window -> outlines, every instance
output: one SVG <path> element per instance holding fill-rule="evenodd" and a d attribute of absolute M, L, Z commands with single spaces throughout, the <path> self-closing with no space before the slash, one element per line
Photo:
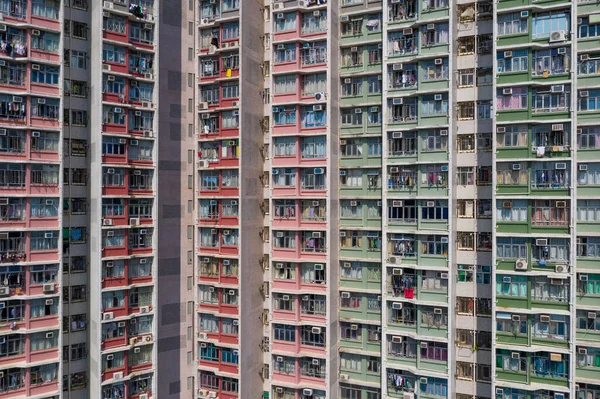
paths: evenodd
<path fill-rule="evenodd" d="M 422 137 L 422 147 L 423 151 L 447 151 L 447 131 L 445 135 L 444 135 L 441 130 L 435 130 L 431 131 L 425 131 Z"/>
<path fill-rule="evenodd" d="M 498 147 L 526 147 L 528 143 L 528 129 L 527 125 L 507 125 L 498 130 L 502 130 L 496 134 Z"/>
<path fill-rule="evenodd" d="M 500 51 L 497 53 L 498 71 L 499 73 L 506 72 L 525 72 L 529 70 L 528 55 L 528 50 L 517 50 L 513 51 Z"/>
<path fill-rule="evenodd" d="M 58 247 L 58 232 L 35 231 L 30 233 L 30 249 L 33 251 L 47 251 L 56 250 Z"/>
<path fill-rule="evenodd" d="M 442 187 L 446 187 L 447 183 L 447 171 L 448 167 L 439 165 L 422 165 L 421 168 L 421 185 L 424 187 L 428 186 L 431 187 L 435 186 L 439 188 Z"/>
<path fill-rule="evenodd" d="M 291 63 L 296 61 L 296 44 L 282 44 L 275 47 L 274 52 L 274 56 L 273 61 L 275 64 L 284 63 Z"/>
<path fill-rule="evenodd" d="M 88 120 L 88 115 L 86 110 L 75 110 L 65 110 L 64 116 L 66 126 L 70 123 L 74 126 L 87 126 Z M 70 120 L 69 118 L 70 115 Z"/>
<path fill-rule="evenodd" d="M 497 31 L 499 36 L 505 35 L 522 34 L 528 32 L 528 18 L 521 18 L 521 14 L 522 13 L 518 12 L 511 13 L 501 14 L 497 16 Z"/>
<path fill-rule="evenodd" d="M 67 58 L 66 62 L 68 66 L 72 68 L 87 69 L 87 64 L 88 56 L 86 52 L 71 50 L 70 51 L 70 58 L 68 52 L 69 50 L 65 50 L 65 55 Z"/>
<path fill-rule="evenodd" d="M 274 278 L 282 280 L 296 280 L 296 265 L 292 263 L 276 263 L 274 269 L 273 267 L 274 273 Z"/>
<path fill-rule="evenodd" d="M 307 284 L 324 284 L 326 275 L 325 272 L 325 268 L 321 266 L 323 265 L 311 263 L 303 263 L 300 270 L 301 278 L 302 283 Z M 324 241 L 315 243 L 321 245 Z"/>
<path fill-rule="evenodd" d="M 426 116 L 445 115 L 448 113 L 448 105 L 447 94 L 442 94 L 440 95 L 425 95 L 421 97 L 421 112 L 422 116 Z"/>
<path fill-rule="evenodd" d="M 51 85 L 58 85 L 59 82 L 60 68 L 58 67 L 40 64 L 38 70 L 31 70 L 31 79 L 32 83 L 35 83 Z M 18 75 L 18 71 L 13 71 L 11 72 L 9 68 L 3 67 L 5 68 L 0 68 L 3 78 L 5 73 L 5 69 L 8 69 L 9 76 L 13 76 Z M 6 82 L 6 83 L 10 84 L 10 81 Z"/>
<path fill-rule="evenodd" d="M 497 185 L 527 185 L 529 180 L 528 176 L 526 163 L 516 163 L 512 164 L 504 163 L 499 163 L 496 165 L 497 177 Z"/>
<path fill-rule="evenodd" d="M 474 69 L 460 69 L 458 72 L 458 86 L 461 87 L 473 87 L 474 85 Z"/>
<path fill-rule="evenodd" d="M 548 88 L 542 88 L 534 89 L 532 96 L 532 112 L 563 112 L 570 109 L 570 87 L 562 85 L 552 86 L 552 91 L 549 91 Z M 559 90 L 557 92 L 553 91 L 557 89 Z"/>
<path fill-rule="evenodd" d="M 47 119 L 51 119 L 58 120 L 60 110 L 59 105 L 59 99 L 39 98 L 31 97 L 31 116 L 38 117 Z"/>
<path fill-rule="evenodd" d="M 565 188 L 569 187 L 570 176 L 569 163 L 536 162 L 532 164 L 532 188 L 541 189 L 550 189 Z M 579 184 L 585 184 L 589 182 L 586 176 L 590 176 L 593 177 L 593 170 L 590 175 L 580 172 L 578 176 Z M 597 170 L 600 171 L 600 166 Z"/>
<path fill-rule="evenodd" d="M 124 35 L 126 31 L 126 24 L 127 18 L 123 16 L 117 15 L 109 12 L 109 16 L 103 18 L 103 29 L 106 31 L 119 34 Z"/>
<path fill-rule="evenodd" d="M 546 76 L 567 73 L 569 66 L 569 56 L 563 53 L 559 53 L 559 49 L 550 49 L 548 50 L 538 50 L 533 52 L 532 69 L 532 74 L 535 76 Z M 562 49 L 566 52 L 567 49 Z"/>
<path fill-rule="evenodd" d="M 326 182 L 326 175 L 323 168 L 310 168 L 306 169 L 302 169 L 301 178 L 301 190 L 324 190 L 326 187 L 325 180 Z"/>
<path fill-rule="evenodd" d="M 104 44 L 102 53 L 103 57 L 103 61 L 106 62 L 125 65 L 126 49 L 122 47 L 112 45 Z"/>
<path fill-rule="evenodd" d="M 321 32 L 325 32 L 327 29 L 327 10 L 320 10 L 319 15 L 315 15 L 311 12 L 305 13 L 302 14 L 302 18 L 301 33 L 304 35 L 317 33 Z"/>
<path fill-rule="evenodd" d="M 497 94 L 497 104 L 498 110 L 503 110 L 526 109 L 528 106 L 528 91 L 527 87 L 521 87 L 519 88 L 510 88 L 498 89 Z"/>
<path fill-rule="evenodd" d="M 438 23 L 434 24 L 430 24 L 422 25 L 421 29 L 422 37 L 422 46 L 430 46 L 442 44 L 445 44 L 449 42 L 449 25 L 444 23 Z M 433 29 L 431 29 L 431 25 L 433 25 Z"/>
<path fill-rule="evenodd" d="M 296 342 L 296 328 L 292 325 L 274 324 L 273 331 L 273 339 L 279 341 Z"/>
<path fill-rule="evenodd" d="M 509 201 L 497 200 L 497 220 L 501 222 L 527 222 L 528 220 L 527 213 L 528 209 L 527 204 L 527 200 L 515 200 Z"/>
<path fill-rule="evenodd" d="M 551 32 L 562 31 L 568 32 L 570 28 L 570 14 L 563 12 L 546 12 L 544 13 L 538 13 L 533 15 L 532 22 L 532 39 L 546 38 L 550 37 Z M 582 30 L 580 27 L 580 33 Z"/>
<path fill-rule="evenodd" d="M 600 200 L 577 200 L 577 222 L 596 222 L 600 221 Z"/>
<path fill-rule="evenodd" d="M 275 22 L 274 26 L 275 32 L 293 31 L 296 30 L 297 23 L 296 12 L 290 13 L 278 13 Z"/>
<path fill-rule="evenodd" d="M 527 276 L 511 275 L 503 275 L 499 274 L 496 278 L 496 292 L 498 296 L 508 296 L 525 298 L 528 296 L 527 281 Z"/>
<path fill-rule="evenodd" d="M 32 49 L 54 53 L 58 53 L 59 49 L 60 36 L 57 34 L 44 31 L 40 31 L 39 35 L 31 37 L 31 45 Z"/>
<path fill-rule="evenodd" d="M 56 297 L 50 301 L 46 301 L 46 299 L 37 299 L 31 301 L 31 310 L 30 310 L 32 318 L 37 318 L 49 316 L 57 316 L 59 303 L 58 298 Z"/>

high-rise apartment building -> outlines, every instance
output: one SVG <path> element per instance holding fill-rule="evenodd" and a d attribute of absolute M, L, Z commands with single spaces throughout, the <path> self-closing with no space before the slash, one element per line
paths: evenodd
<path fill-rule="evenodd" d="M 587 0 L 139 0 L 0 0 L 0 399 L 184 399 L 201 398 L 240 399 L 600 399 L 600 84 L 600 2 Z"/>

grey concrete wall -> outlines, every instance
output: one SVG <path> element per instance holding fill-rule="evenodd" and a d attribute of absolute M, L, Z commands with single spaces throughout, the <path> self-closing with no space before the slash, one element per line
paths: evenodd
<path fill-rule="evenodd" d="M 91 31 L 89 60 L 90 76 L 90 111 L 89 115 L 90 137 L 89 149 L 90 165 L 88 176 L 90 188 L 90 195 L 89 214 L 90 220 L 88 232 L 90 239 L 90 265 L 88 273 L 90 282 L 89 289 L 89 304 L 90 308 L 88 329 L 89 335 L 88 377 L 89 381 L 88 388 L 90 393 L 101 393 L 101 320 L 102 260 L 101 236 L 102 222 L 102 187 L 100 183 L 102 171 L 102 57 L 103 37 L 102 33 L 103 19 L 103 2 L 88 2 L 90 13 Z"/>
<path fill-rule="evenodd" d="M 260 154 L 260 147 L 263 143 L 263 133 L 260 123 L 263 116 L 263 101 L 261 93 L 264 86 L 264 78 L 261 67 L 263 60 L 263 24 L 258 22 L 263 21 L 262 1 L 240 1 L 241 8 L 240 27 L 241 31 L 240 54 L 240 94 L 241 98 L 240 133 L 241 154 L 240 161 L 241 188 L 240 195 L 240 224 L 241 228 L 240 241 L 240 316 L 240 398 L 262 398 L 263 384 L 260 374 L 263 363 L 263 354 L 260 345 L 265 329 L 260 319 L 263 307 L 263 298 L 259 291 L 263 281 L 263 274 L 258 262 L 263 255 L 263 243 L 258 233 L 263 229 L 263 217 L 260 211 L 259 204 L 262 200 L 263 189 L 259 177 L 262 172 L 263 160 Z"/>
<path fill-rule="evenodd" d="M 328 62 L 329 66 L 328 75 L 328 122 L 329 126 L 327 139 L 328 155 L 327 165 L 328 181 L 328 198 L 327 202 L 328 208 L 327 213 L 329 222 L 328 231 L 328 249 L 327 282 L 328 286 L 327 309 L 328 320 L 327 331 L 327 374 L 329 390 L 329 397 L 337 399 L 339 391 L 339 356 L 338 352 L 339 346 L 339 252 L 339 216 L 340 212 L 339 191 L 339 132 L 340 110 L 339 106 L 340 72 L 339 66 L 340 50 L 338 39 L 339 35 L 339 0 L 328 0 L 328 7 Z"/>
<path fill-rule="evenodd" d="M 194 60 L 188 60 L 188 47 L 194 47 L 195 28 L 189 36 L 188 23 L 194 21 L 194 11 L 189 10 L 189 0 L 160 0 L 159 31 L 158 72 L 159 77 L 158 128 L 158 197 L 156 202 L 158 214 L 158 264 L 157 271 L 158 293 L 158 314 L 155 320 L 158 324 L 156 377 L 158 382 L 156 397 L 170 399 L 193 398 L 193 384 L 188 385 L 188 377 L 193 376 L 195 367 L 187 364 L 187 353 L 193 351 L 193 335 L 187 336 L 188 326 L 193 327 L 195 311 L 188 312 L 188 302 L 193 300 L 193 290 L 188 290 L 188 277 L 193 278 L 193 263 L 188 264 L 188 252 L 193 250 L 193 237 L 188 237 L 187 226 L 193 224 L 193 209 L 188 209 L 188 201 L 193 201 L 193 188 L 188 188 L 188 176 L 194 174 L 194 163 L 188 161 L 188 150 L 196 147 L 193 125 L 190 137 L 188 125 L 194 123 L 194 109 L 188 108 L 188 99 L 194 99 L 194 85 L 188 86 L 188 73 L 194 73 Z"/>

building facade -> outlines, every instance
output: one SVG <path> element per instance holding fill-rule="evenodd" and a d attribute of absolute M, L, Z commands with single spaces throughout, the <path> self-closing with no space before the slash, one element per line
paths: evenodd
<path fill-rule="evenodd" d="M 0 0 L 0 398 L 79 399 L 221 398 L 330 399 L 595 399 L 600 397 L 600 271 L 600 118 L 600 5 L 597 1 L 531 0 L 188 0 Z"/>

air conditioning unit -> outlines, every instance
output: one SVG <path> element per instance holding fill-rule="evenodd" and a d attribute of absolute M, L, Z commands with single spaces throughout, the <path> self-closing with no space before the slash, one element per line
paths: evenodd
<path fill-rule="evenodd" d="M 512 58 L 513 54 L 513 52 L 511 51 L 504 51 L 504 58 Z"/>
<path fill-rule="evenodd" d="M 393 256 L 389 258 L 388 261 L 391 264 L 397 264 L 401 263 L 400 259 L 396 257 Z"/>
<path fill-rule="evenodd" d="M 347 299 L 351 297 L 351 294 L 348 292 L 342 292 L 341 295 L 342 298 Z"/>
<path fill-rule="evenodd" d="M 550 42 L 556 42 L 565 41 L 567 40 L 567 36 L 566 31 L 562 30 L 558 30 L 560 31 L 555 31 L 550 33 L 549 43 Z"/>
<path fill-rule="evenodd" d="M 448 136 L 448 130 L 446 129 L 442 129 L 444 130 L 440 130 L 440 135 L 443 136 Z"/>
<path fill-rule="evenodd" d="M 403 269 L 397 268 L 393 268 L 392 271 L 392 275 L 403 275 Z"/>
<path fill-rule="evenodd" d="M 302 392 L 303 395 L 306 396 L 312 396 L 313 394 L 313 390 L 311 389 L 303 389 Z"/>
<path fill-rule="evenodd" d="M 549 323 L 550 321 L 550 316 L 548 315 L 540 315 L 539 318 L 540 322 L 545 323 Z"/>
<path fill-rule="evenodd" d="M 413 29 L 411 28 L 404 28 L 403 31 L 403 35 L 412 35 L 413 33 Z"/>
<path fill-rule="evenodd" d="M 555 169 L 558 170 L 565 170 L 567 165 L 567 164 L 563 162 L 564 163 L 556 163 L 555 165 Z"/>
<path fill-rule="evenodd" d="M 548 240 L 546 239 L 536 239 L 535 243 L 537 247 L 538 246 L 547 246 L 548 244 Z"/>
<path fill-rule="evenodd" d="M 145 314 L 145 313 L 149 313 L 149 307 L 147 306 L 143 306 L 145 307 L 140 307 L 140 313 Z"/>
<path fill-rule="evenodd" d="M 579 164 L 578 167 L 579 170 L 582 171 L 587 171 L 588 169 L 588 165 L 586 164 Z"/>
<path fill-rule="evenodd" d="M 403 305 L 403 304 L 399 302 L 396 302 L 392 303 L 392 309 L 398 310 L 402 309 Z"/>
<path fill-rule="evenodd" d="M 517 360 L 515 359 L 520 359 L 520 353 L 518 352 L 512 352 L 511 354 L 511 358 Z"/>
<path fill-rule="evenodd" d="M 340 237 L 346 237 L 346 232 L 344 231 L 340 231 Z"/>
<path fill-rule="evenodd" d="M 350 378 L 348 374 L 340 374 L 339 377 L 340 381 L 348 381 Z"/>
<path fill-rule="evenodd" d="M 443 97 L 442 94 L 435 94 L 434 96 L 434 100 L 437 101 L 441 101 Z"/>
<path fill-rule="evenodd" d="M 512 93 L 512 88 L 504 88 L 503 91 L 503 95 L 511 95 Z"/>
<path fill-rule="evenodd" d="M 402 105 L 403 103 L 403 98 L 396 98 L 392 99 L 392 101 L 393 105 Z"/>
<path fill-rule="evenodd" d="M 47 299 L 45 302 L 46 305 L 52 305 L 54 302 L 54 300 L 52 299 Z"/>
<path fill-rule="evenodd" d="M 55 288 L 55 285 L 53 284 L 44 284 L 43 287 L 43 292 L 47 293 L 50 292 L 54 292 Z"/>
<path fill-rule="evenodd" d="M 199 160 L 198 162 L 198 166 L 201 168 L 207 168 L 209 165 L 209 161 L 207 160 Z"/>
<path fill-rule="evenodd" d="M 323 106 L 321 105 L 313 105 L 313 111 L 321 111 L 323 110 Z"/>
<path fill-rule="evenodd" d="M 140 394 L 138 397 L 138 399 L 149 399 L 149 398 L 148 394 Z"/>
<path fill-rule="evenodd" d="M 431 23 L 429 24 L 427 24 L 427 30 L 435 30 L 435 24 Z"/>
<path fill-rule="evenodd" d="M 564 92 L 564 85 L 554 85 L 552 86 L 551 87 L 551 92 L 554 93 L 559 93 Z"/>
<path fill-rule="evenodd" d="M 586 274 L 580 274 L 579 276 L 579 280 L 582 281 L 588 281 L 588 275 Z"/>
<path fill-rule="evenodd" d="M 321 327 L 312 327 L 311 332 L 313 334 L 321 334 L 322 332 L 322 331 Z"/>
<path fill-rule="evenodd" d="M 520 16 L 522 18 L 528 18 L 529 16 L 529 12 L 527 11 L 521 11 Z"/>
<path fill-rule="evenodd" d="M 579 97 L 583 98 L 588 97 L 589 97 L 589 91 L 585 90 L 583 90 L 579 92 Z"/>
<path fill-rule="evenodd" d="M 126 326 L 126 322 L 124 321 L 120 322 L 118 322 L 118 327 L 122 328 Z"/>
<path fill-rule="evenodd" d="M 568 273 L 568 266 L 566 265 L 556 265 L 555 268 L 555 272 L 561 274 Z"/>
<path fill-rule="evenodd" d="M 106 226 L 112 226 L 113 224 L 113 220 L 111 219 L 105 219 L 107 218 L 103 219 L 103 225 Z"/>
<path fill-rule="evenodd" d="M 589 59 L 589 55 L 587 54 L 581 54 L 580 57 L 580 61 L 588 61 Z"/>
<path fill-rule="evenodd" d="M 113 379 L 123 379 L 124 373 L 122 372 L 117 372 L 113 373 Z"/>
<path fill-rule="evenodd" d="M 521 320 L 521 319 L 520 315 L 512 315 L 511 318 L 512 321 L 515 322 L 520 322 Z"/>
<path fill-rule="evenodd" d="M 516 170 L 517 171 L 521 169 L 521 164 L 517 163 L 512 165 L 512 170 Z"/>
<path fill-rule="evenodd" d="M 102 316 L 102 320 L 112 320 L 114 317 L 114 313 L 112 312 L 104 312 Z"/>
<path fill-rule="evenodd" d="M 320 363 L 319 359 L 312 359 L 312 365 L 319 365 Z"/>
<path fill-rule="evenodd" d="M 351 47 L 350 51 L 353 52 L 358 52 L 358 47 Z"/>
<path fill-rule="evenodd" d="M 404 68 L 402 63 L 396 63 L 398 64 L 393 64 L 392 68 L 394 71 L 403 70 Z"/>
<path fill-rule="evenodd" d="M 506 127 L 497 127 L 497 133 L 505 133 L 506 131 Z"/>
<path fill-rule="evenodd" d="M 522 259 L 517 259 L 517 261 L 515 263 L 515 269 L 518 270 L 527 270 L 528 266 L 526 260 Z"/>
<path fill-rule="evenodd" d="M 443 60 L 442 58 L 438 58 L 434 60 L 434 64 L 437 65 L 441 65 L 443 64 Z"/>
<path fill-rule="evenodd" d="M 441 308 L 434 308 L 434 314 L 442 314 L 443 312 Z"/>

